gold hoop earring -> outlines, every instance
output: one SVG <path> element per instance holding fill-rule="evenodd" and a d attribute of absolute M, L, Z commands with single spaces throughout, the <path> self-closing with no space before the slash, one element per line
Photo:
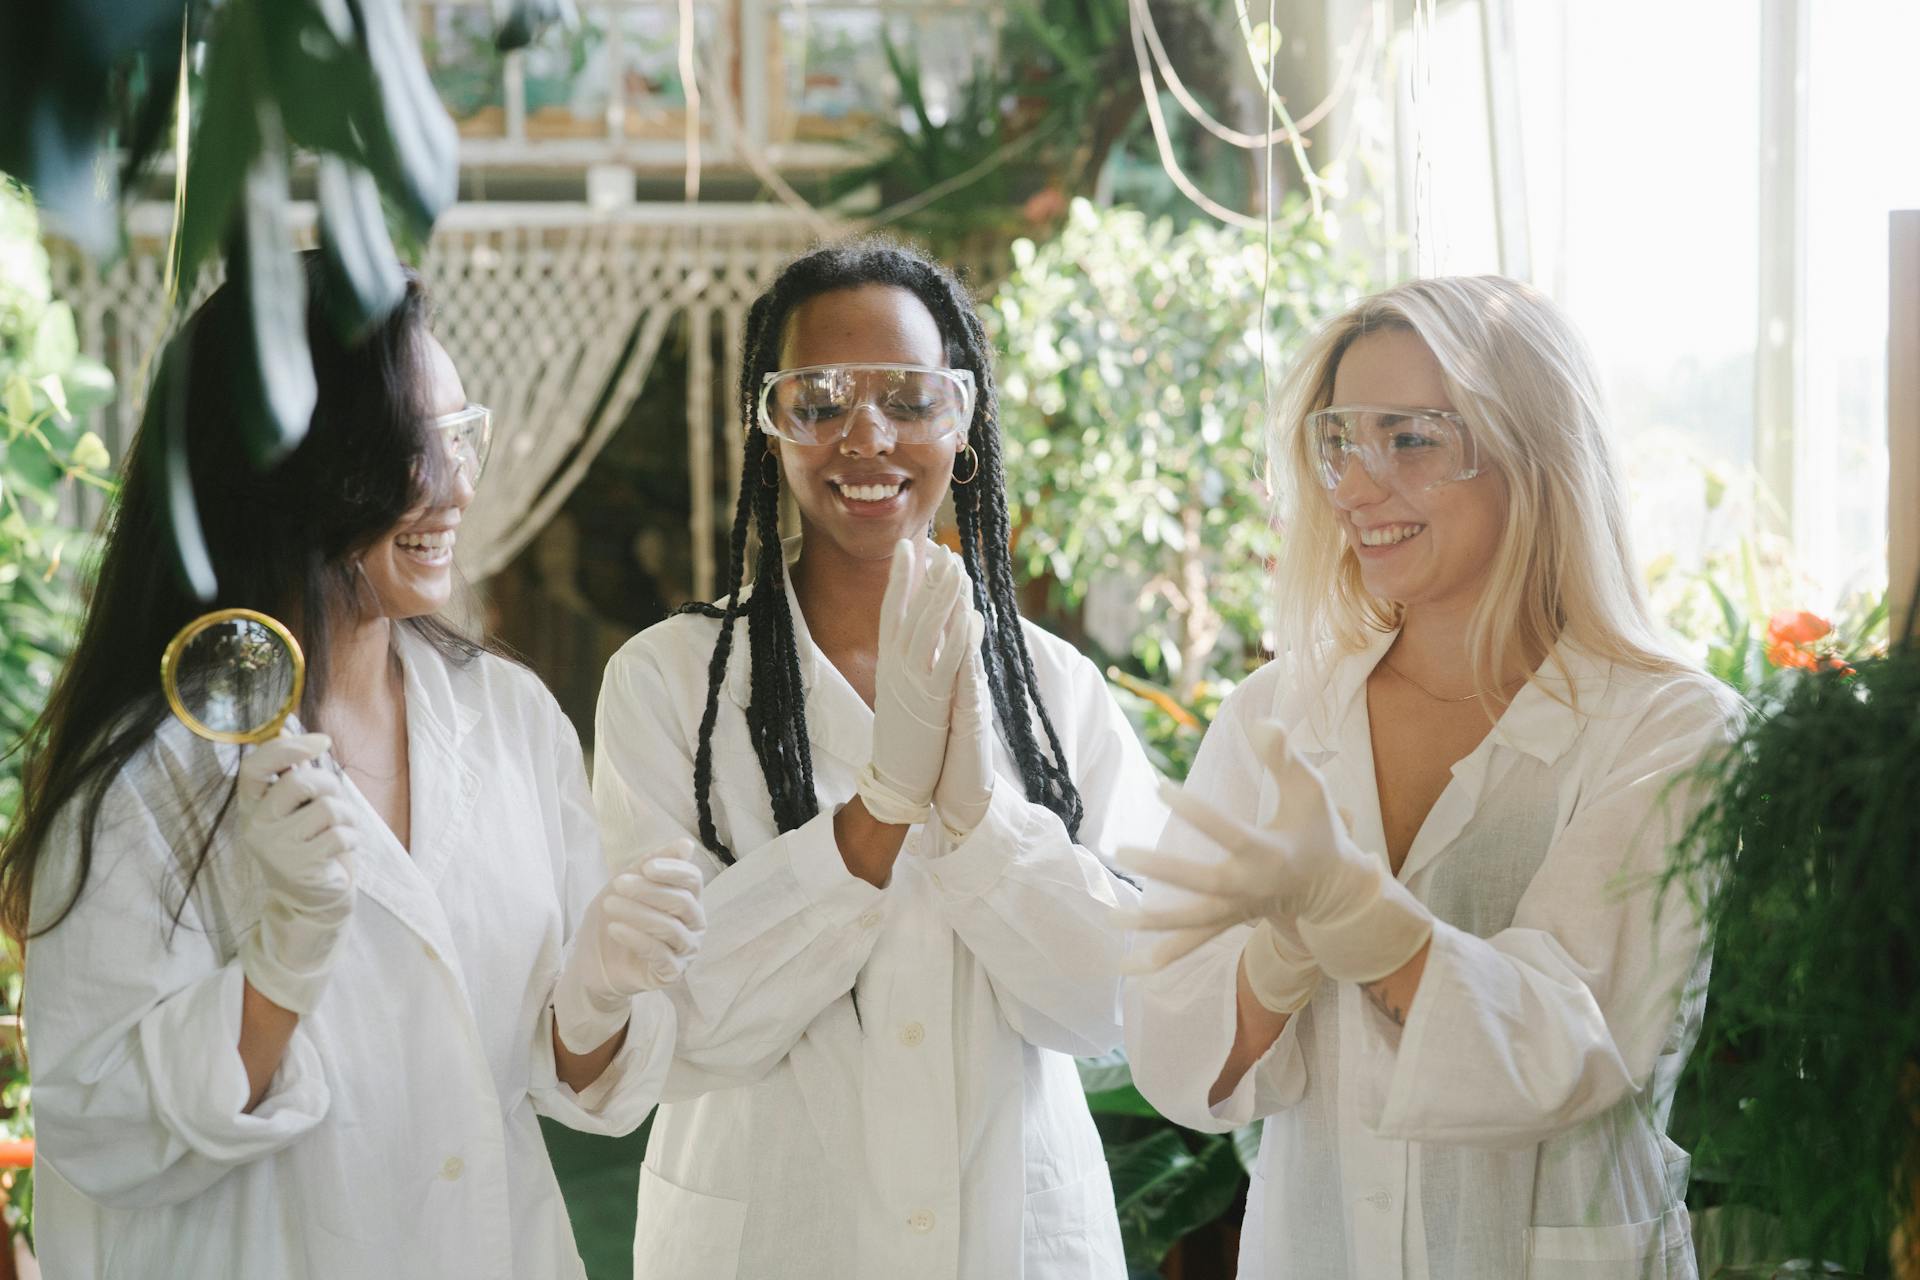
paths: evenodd
<path fill-rule="evenodd" d="M 952 483 L 959 486 L 965 486 L 971 483 L 978 477 L 981 465 L 979 456 L 970 442 L 964 446 L 963 455 L 971 457 L 974 463 L 973 468 L 966 478 L 962 479 L 955 474 Z"/>
<path fill-rule="evenodd" d="M 779 476 L 780 470 L 777 457 L 770 447 L 763 455 L 763 464 L 761 470 L 760 482 L 763 487 L 774 489 L 779 488 Z M 766 464 L 771 464 L 770 472 Z"/>

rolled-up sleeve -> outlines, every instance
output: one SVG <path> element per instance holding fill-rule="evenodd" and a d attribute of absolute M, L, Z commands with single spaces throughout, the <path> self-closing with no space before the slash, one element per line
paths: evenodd
<path fill-rule="evenodd" d="M 999 776 L 986 817 L 972 833 L 928 862 L 944 917 L 986 971 L 1004 1016 L 1023 1038 L 1038 1046 L 1078 1055 L 1105 1053 L 1121 1041 L 1120 970 L 1126 939 L 1115 918 L 1120 909 L 1138 902 L 1138 889 L 1115 874 L 1110 862 L 1120 844 L 1156 835 L 1165 819 L 1154 772 L 1129 725 L 1093 665 L 1075 653 L 1066 674 L 1062 723 L 1069 727 L 1068 764 L 1085 810 L 1075 839 L 1054 812 L 1025 798 L 1019 779 Z"/>
<path fill-rule="evenodd" d="M 1704 996 L 1705 943 L 1693 896 L 1680 886 L 1660 889 L 1669 856 L 1702 799 L 1692 771 L 1706 755 L 1728 741 L 1732 723 L 1726 706 L 1696 686 L 1679 685 L 1657 698 L 1595 787 L 1582 797 L 1516 908 L 1512 925 L 1487 939 L 1438 923 L 1417 997 L 1398 1040 L 1374 1019 L 1359 1094 L 1361 1117 L 1379 1135 L 1410 1140 L 1497 1146 L 1532 1145 L 1592 1118 L 1647 1085 L 1660 1054 L 1689 1047 Z"/>
<path fill-rule="evenodd" d="M 1236 925 L 1160 971 L 1127 980 L 1126 1045 L 1136 1086 L 1157 1109 L 1178 1123 L 1203 1131 L 1227 1131 L 1296 1104 L 1305 1092 L 1308 1069 L 1297 1038 L 1302 1024 L 1311 1017 L 1312 1005 L 1293 1016 L 1272 1045 L 1216 1106 L 1207 1101 L 1231 1050 L 1237 1029 L 1237 978 L 1240 956 L 1254 930 L 1252 925 Z M 1222 704 L 1199 749 L 1186 782 L 1186 790 L 1242 821 L 1258 821 L 1262 787 L 1259 759 L 1247 734 L 1249 703 L 1269 704 L 1272 696 L 1265 679 L 1242 686 Z M 1189 825 L 1177 819 L 1167 823 L 1159 844 L 1188 856 L 1204 855 L 1214 847 Z M 1179 895 L 1177 891 L 1158 886 L 1153 893 Z"/>
<path fill-rule="evenodd" d="M 529 1095 L 536 1111 L 576 1130 L 619 1136 L 635 1130 L 660 1100 L 675 1048 L 677 1018 L 669 998 L 660 992 L 646 992 L 634 997 L 624 1043 L 605 1069 L 586 1089 L 576 1092 L 557 1077 L 551 996 L 540 1002 L 531 1045 Z M 609 877 L 599 826 L 576 732 L 555 703 L 542 692 L 555 769 L 561 895 L 567 949 L 577 943 L 577 927 Z"/>
<path fill-rule="evenodd" d="M 754 850 L 737 850 L 735 863 L 724 867 L 704 849 L 698 854 L 708 878 L 703 894 L 707 932 L 681 983 L 670 991 L 677 1020 L 676 1062 L 666 1090 L 670 1099 L 759 1080 L 782 1059 L 824 1009 L 849 994 L 877 939 L 888 894 L 849 872 L 835 840 L 832 813 L 823 813 Z M 616 656 L 606 672 L 598 710 L 594 797 L 613 864 L 622 867 L 673 839 L 697 839 L 692 750 L 676 720 L 662 674 L 645 646 L 633 646 Z"/>

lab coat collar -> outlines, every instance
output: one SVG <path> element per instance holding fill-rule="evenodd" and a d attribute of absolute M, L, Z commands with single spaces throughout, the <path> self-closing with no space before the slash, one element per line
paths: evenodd
<path fill-rule="evenodd" d="M 468 761 L 466 740 L 483 715 L 472 692 L 431 644 L 402 625 L 397 631 L 396 650 L 401 660 L 407 705 L 410 807 L 410 849 L 403 846 L 355 787 L 369 844 L 355 859 L 355 886 L 419 936 L 451 968 L 464 993 L 464 983 L 445 913 L 434 887 L 450 862 L 470 844 L 472 814 L 480 780 Z"/>
<path fill-rule="evenodd" d="M 1610 664 L 1563 638 L 1502 714 L 1489 736 L 1501 745 L 1531 755 L 1551 766 L 1569 749 L 1605 695 L 1613 673 Z M 1365 682 L 1398 635 L 1398 631 L 1376 632 L 1364 646 L 1337 659 L 1320 693 L 1292 732 L 1298 750 L 1338 755 L 1342 746 L 1342 727 L 1353 713 L 1355 700 L 1364 695 Z"/>
<path fill-rule="evenodd" d="M 398 647 L 404 672 L 407 701 L 411 792 L 410 839 L 413 860 L 430 883 L 435 883 L 468 834 L 480 778 L 470 765 L 466 739 L 482 716 L 473 680 L 456 681 L 456 671 L 430 643 L 404 624 L 398 628 Z"/>
<path fill-rule="evenodd" d="M 1612 665 L 1563 638 L 1535 673 L 1535 678 L 1518 692 L 1491 732 L 1504 745 L 1530 755 L 1551 766 L 1570 748 L 1605 697 L 1612 678 Z"/>
<path fill-rule="evenodd" d="M 1449 850 L 1476 810 L 1490 774 L 1493 750 L 1500 746 L 1531 756 L 1550 766 L 1567 752 L 1605 694 L 1612 670 L 1606 663 L 1563 639 L 1502 715 L 1481 745 L 1451 767 L 1452 781 L 1435 802 L 1407 854 L 1398 876 L 1406 882 Z M 1376 634 L 1366 646 L 1339 659 L 1294 737 L 1301 752 L 1317 752 L 1321 768 L 1345 752 L 1354 758 L 1345 774 L 1355 780 L 1356 792 L 1340 797 L 1355 819 L 1353 833 L 1362 846 L 1385 850 L 1372 755 L 1370 720 L 1363 712 L 1366 680 L 1398 634 L 1394 631 Z"/>
<path fill-rule="evenodd" d="M 797 657 L 805 701 L 808 736 L 814 746 L 856 767 L 865 765 L 870 757 L 872 712 L 837 669 L 825 660 L 814 643 L 793 587 L 790 569 L 799 556 L 801 540 L 798 536 L 783 541 L 783 558 L 788 571 L 781 576 L 788 609 L 793 622 Z M 743 616 L 735 621 L 736 631 L 728 662 L 727 687 L 731 699 L 744 711 L 752 700 L 751 648 L 747 621 Z M 753 588 L 743 588 L 741 598 L 744 605 Z"/>

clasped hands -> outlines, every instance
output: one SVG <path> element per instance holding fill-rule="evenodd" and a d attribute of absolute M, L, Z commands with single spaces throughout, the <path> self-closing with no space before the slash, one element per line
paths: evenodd
<path fill-rule="evenodd" d="M 1278 790 L 1274 820 L 1263 826 L 1247 823 L 1168 783 L 1162 792 L 1173 813 L 1226 856 L 1205 857 L 1184 849 L 1127 847 L 1117 853 L 1122 867 L 1189 892 L 1187 901 L 1156 908 L 1135 908 L 1122 918 L 1129 929 L 1168 934 L 1134 971 L 1150 972 L 1167 966 L 1236 924 L 1254 922 L 1257 927 L 1243 954 L 1249 986 L 1264 1007 L 1291 1014 L 1308 1003 L 1322 973 L 1337 980 L 1370 983 L 1390 975 L 1414 957 L 1432 934 L 1432 914 L 1394 877 L 1383 858 L 1358 847 L 1318 771 L 1301 758 L 1278 725 L 1263 725 L 1252 730 L 1252 743 Z"/>
<path fill-rule="evenodd" d="M 895 545 L 882 611 L 876 664 L 871 757 L 855 788 L 868 812 L 879 822 L 902 825 L 925 822 L 937 814 L 950 839 L 961 841 L 977 827 L 988 811 L 993 783 L 990 698 L 982 654 L 984 620 L 972 604 L 973 582 L 959 556 L 935 543 L 903 539 Z"/>

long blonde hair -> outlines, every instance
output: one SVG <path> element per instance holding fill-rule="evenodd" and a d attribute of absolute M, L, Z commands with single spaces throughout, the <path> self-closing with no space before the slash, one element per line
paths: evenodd
<path fill-rule="evenodd" d="M 1381 330 L 1405 330 L 1419 337 L 1438 360 L 1452 405 L 1468 423 L 1483 469 L 1489 462 L 1505 476 L 1509 499 L 1486 590 L 1470 618 L 1468 640 L 1475 690 L 1490 694 L 1513 655 L 1547 654 L 1564 638 L 1603 660 L 1642 670 L 1676 672 L 1691 669 L 1666 649 L 1651 620 L 1629 535 L 1622 481 L 1609 438 L 1598 380 L 1586 345 L 1564 315 L 1544 294 L 1498 275 L 1414 280 L 1365 299 L 1321 328 L 1299 355 L 1283 384 L 1272 427 L 1271 458 L 1284 545 L 1274 578 L 1275 627 L 1281 656 L 1297 673 L 1357 649 L 1401 624 L 1402 605 L 1369 594 L 1312 459 L 1304 419 L 1329 404 L 1338 363 L 1357 338 Z"/>

